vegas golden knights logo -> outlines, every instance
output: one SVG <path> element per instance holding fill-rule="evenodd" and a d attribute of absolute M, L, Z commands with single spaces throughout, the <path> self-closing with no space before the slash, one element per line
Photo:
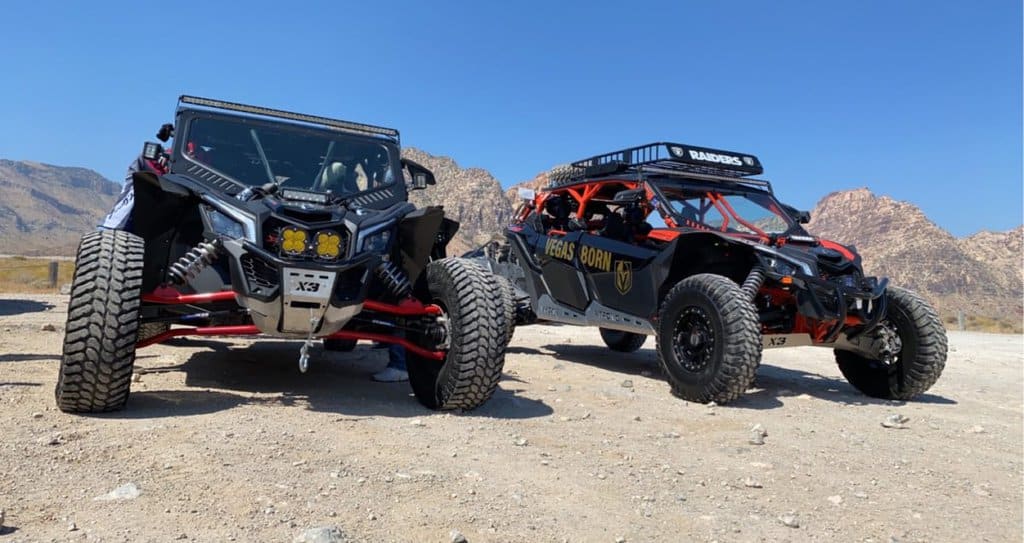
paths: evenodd
<path fill-rule="evenodd" d="M 633 280 L 632 267 L 632 263 L 629 261 L 624 261 L 618 260 L 615 264 L 615 285 L 618 291 L 623 295 L 628 293 L 631 289 Z"/>

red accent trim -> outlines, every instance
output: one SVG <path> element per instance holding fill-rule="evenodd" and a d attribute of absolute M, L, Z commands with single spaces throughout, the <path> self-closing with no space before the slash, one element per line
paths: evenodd
<path fill-rule="evenodd" d="M 225 301 L 235 301 L 236 297 L 234 291 L 222 291 L 210 293 L 186 294 L 182 294 L 174 289 L 167 287 L 159 287 L 151 293 L 142 295 L 142 301 L 151 303 L 164 304 L 198 304 Z"/>
<path fill-rule="evenodd" d="M 663 229 L 653 229 L 648 235 L 649 238 L 651 238 L 662 241 L 671 241 L 677 238 L 681 233 L 681 232 L 675 230 Z"/>
<path fill-rule="evenodd" d="M 142 300 L 149 303 L 166 304 L 198 304 L 236 300 L 235 293 L 231 291 L 223 291 L 211 293 L 187 294 L 182 294 L 172 288 L 164 287 L 159 287 L 151 293 L 142 295 Z M 442 311 L 440 307 L 434 304 L 426 305 L 414 299 L 408 298 L 396 305 L 372 300 L 364 300 L 363 309 L 403 316 L 434 315 L 441 315 Z"/>
<path fill-rule="evenodd" d="M 182 328 L 172 329 L 146 340 L 140 342 L 136 345 L 136 349 L 163 342 L 174 337 L 191 335 L 204 336 L 254 335 L 261 334 L 256 325 L 241 325 L 239 326 L 225 326 L 193 328 Z"/>
<path fill-rule="evenodd" d="M 408 351 L 422 357 L 438 361 L 444 360 L 447 354 L 442 351 L 431 351 L 414 344 L 406 339 L 381 334 L 355 331 L 346 331 L 342 330 L 327 337 L 331 339 L 347 339 L 354 340 L 365 339 L 385 343 L 401 344 Z"/>
<path fill-rule="evenodd" d="M 855 255 L 848 249 L 844 246 L 836 242 L 824 239 L 819 239 L 820 244 L 825 248 L 835 250 L 841 253 L 846 259 L 851 261 L 855 259 Z"/>
<path fill-rule="evenodd" d="M 254 325 L 243 325 L 241 326 L 228 326 L 181 328 L 173 329 L 138 343 L 136 347 L 137 349 L 160 343 L 175 337 L 188 336 L 222 336 L 245 335 L 259 335 L 261 331 Z M 406 339 L 376 333 L 349 331 L 340 331 L 327 337 L 334 339 L 365 339 L 385 343 L 399 343 L 409 351 L 419 356 L 433 360 L 440 361 L 445 359 L 446 353 L 442 351 L 430 351 L 412 343 Z"/>
<path fill-rule="evenodd" d="M 758 237 L 764 240 L 770 239 L 764 231 L 746 220 L 737 213 L 735 211 L 727 199 L 720 195 L 714 195 L 717 199 L 739 223 L 756 233 Z M 725 230 L 725 224 L 723 224 L 723 233 Z"/>
<path fill-rule="evenodd" d="M 442 311 L 440 307 L 434 304 L 426 305 L 412 298 L 408 298 L 395 305 L 373 300 L 365 300 L 363 304 L 363 309 L 404 316 L 431 315 L 441 315 Z"/>

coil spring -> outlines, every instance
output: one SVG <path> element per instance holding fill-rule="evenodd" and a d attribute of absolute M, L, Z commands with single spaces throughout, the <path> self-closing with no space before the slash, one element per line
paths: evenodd
<path fill-rule="evenodd" d="M 394 262 L 386 261 L 380 264 L 376 269 L 377 276 L 382 280 L 384 284 L 397 298 L 401 299 L 407 297 L 411 292 L 412 286 L 406 274 Z"/>
<path fill-rule="evenodd" d="M 752 301 L 763 284 L 766 277 L 766 270 L 761 266 L 756 266 L 750 271 L 741 288 L 748 300 Z"/>
<path fill-rule="evenodd" d="M 172 281 L 178 284 L 183 284 L 194 278 L 207 267 L 217 258 L 221 243 L 219 239 L 208 242 L 201 242 L 189 251 L 176 262 L 169 267 L 168 274 Z"/>

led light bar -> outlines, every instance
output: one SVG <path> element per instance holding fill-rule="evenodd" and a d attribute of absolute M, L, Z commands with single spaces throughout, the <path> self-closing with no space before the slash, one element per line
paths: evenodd
<path fill-rule="evenodd" d="M 212 99 L 183 95 L 179 97 L 179 103 L 236 111 L 269 117 L 273 117 L 321 125 L 341 130 L 365 134 L 384 136 L 398 140 L 399 136 L 398 130 L 394 129 L 305 114 L 296 113 L 287 111 Z"/>
<path fill-rule="evenodd" d="M 330 201 L 329 197 L 327 194 L 295 189 L 282 189 L 279 194 L 283 199 L 307 202 L 316 204 L 327 205 Z"/>

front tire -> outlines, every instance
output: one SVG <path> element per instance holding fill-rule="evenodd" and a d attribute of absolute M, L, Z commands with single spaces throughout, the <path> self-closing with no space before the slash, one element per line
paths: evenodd
<path fill-rule="evenodd" d="M 430 409 L 445 410 L 457 409 L 470 410 L 483 404 L 490 398 L 496 388 L 503 369 L 507 330 L 501 296 L 494 296 L 500 287 L 495 277 L 472 263 L 459 259 L 447 258 L 429 263 L 425 273 L 430 297 L 424 302 L 437 304 L 444 310 L 448 325 L 449 350 L 445 359 L 440 361 L 423 358 L 409 352 L 407 365 L 411 387 L 418 401 Z"/>
<path fill-rule="evenodd" d="M 740 397 L 752 383 L 761 357 L 761 337 L 756 311 L 735 282 L 723 276 L 712 274 L 698 274 L 682 280 L 669 292 L 660 308 L 657 335 L 657 349 L 659 362 L 668 379 L 674 394 L 686 400 L 704 403 L 713 401 L 722 404 Z"/>
<path fill-rule="evenodd" d="M 938 380 L 945 366 L 947 355 L 947 339 L 945 330 L 937 313 L 927 302 L 914 292 L 896 287 L 888 287 L 887 292 L 887 315 L 880 326 L 892 326 L 900 339 L 901 349 L 894 363 L 889 364 L 848 351 L 835 350 L 836 361 L 841 372 L 850 384 L 868 396 L 886 399 L 908 400 L 926 391 Z"/>
<path fill-rule="evenodd" d="M 130 233 L 117 230 L 105 230 L 85 235 L 79 245 L 73 282 L 59 375 L 55 391 L 56 403 L 61 411 L 74 413 L 108 412 L 122 409 L 128 399 L 138 334 L 144 255 L 144 240 Z"/>
<path fill-rule="evenodd" d="M 646 340 L 647 336 L 640 334 L 603 328 L 599 329 L 602 339 L 608 348 L 614 351 L 626 353 L 631 353 L 636 351 L 642 347 Z"/>

